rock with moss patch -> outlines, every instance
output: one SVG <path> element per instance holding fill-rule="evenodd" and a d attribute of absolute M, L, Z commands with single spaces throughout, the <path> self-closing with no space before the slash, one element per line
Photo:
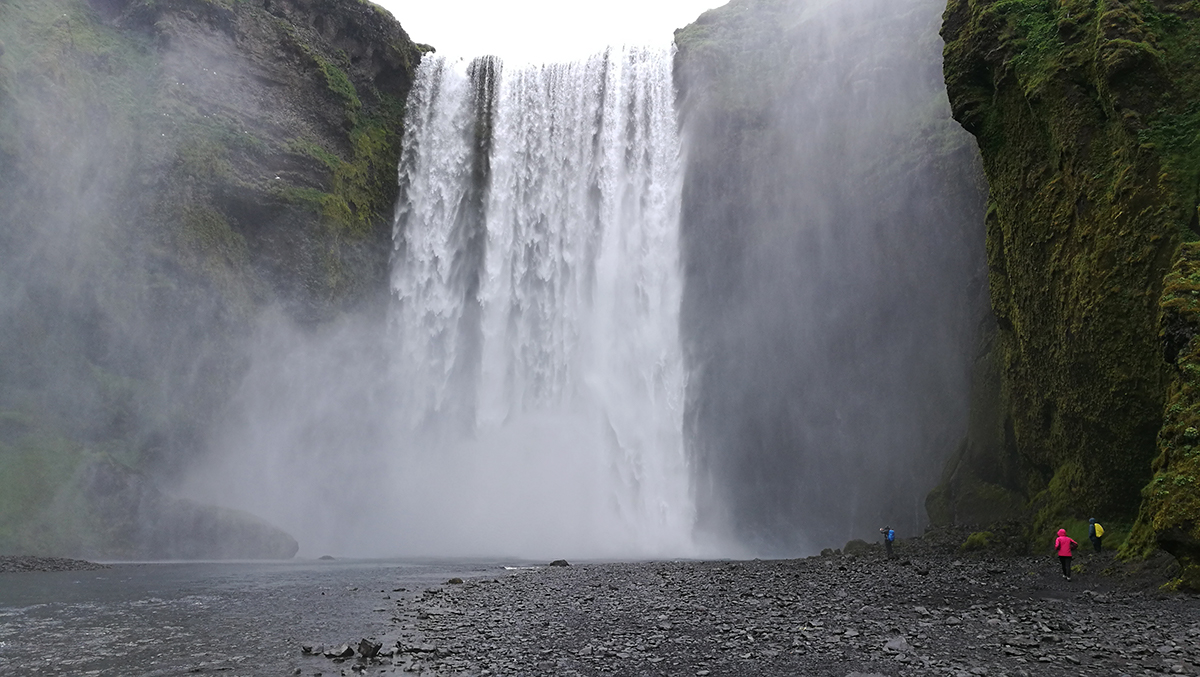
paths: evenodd
<path fill-rule="evenodd" d="M 1191 340 L 1186 326 L 1173 326 L 1160 338 L 1160 295 L 1166 275 L 1178 265 L 1180 243 L 1197 239 L 1200 110 L 1194 104 L 1200 94 L 1195 65 L 1200 48 L 1200 19 L 1186 4 L 1137 2 L 1098 5 L 1081 1 L 991 4 L 951 0 L 943 17 L 944 73 L 955 118 L 977 138 L 990 188 L 986 221 L 990 297 L 995 319 L 991 394 L 971 412 L 974 453 L 954 462 L 932 502 L 942 514 L 954 512 L 956 498 L 990 482 L 1025 501 L 1030 536 L 1038 538 L 1061 518 L 1099 513 L 1130 520 L 1138 511 L 1155 456 L 1177 459 L 1175 445 L 1186 429 L 1162 427 L 1164 406 L 1171 407 L 1178 379 L 1162 356 L 1161 340 L 1177 353 Z"/>
<path fill-rule="evenodd" d="M 266 308 L 313 330 L 358 310 L 378 311 L 388 300 L 388 266 L 404 103 L 422 53 L 392 16 L 369 3 L 320 0 L 249 2 L 98 0 L 41 0 L 0 4 L 0 206 L 0 331 L 0 416 L 26 417 L 33 425 L 0 431 L 0 551 L 39 551 L 63 532 L 30 530 L 82 468 L 90 449 L 105 449 L 123 465 L 146 473 L 144 483 L 175 482 L 206 446 L 209 433 L 245 374 L 248 338 Z M 174 518 L 221 531 L 250 529 L 243 520 L 175 503 Z M 97 524 L 98 534 L 128 534 L 130 524 Z M 137 553 L 142 546 L 116 542 L 105 547 Z"/>

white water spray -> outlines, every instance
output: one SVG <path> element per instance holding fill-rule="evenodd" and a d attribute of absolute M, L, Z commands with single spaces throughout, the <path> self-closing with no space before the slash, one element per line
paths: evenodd
<path fill-rule="evenodd" d="M 678 334 L 681 283 L 677 248 L 681 174 L 669 50 L 608 51 L 585 62 L 504 72 L 497 60 L 477 59 L 465 68 L 432 55 L 423 61 L 408 106 L 393 268 L 394 379 L 402 385 L 401 430 L 411 436 L 400 465 L 417 479 L 415 508 L 438 510 L 450 496 L 458 510 L 469 505 L 464 524 L 448 525 L 427 545 L 456 550 L 447 539 L 473 544 L 499 532 L 516 551 L 572 552 L 587 556 L 688 554 L 693 515 L 681 434 L 685 378 Z"/>

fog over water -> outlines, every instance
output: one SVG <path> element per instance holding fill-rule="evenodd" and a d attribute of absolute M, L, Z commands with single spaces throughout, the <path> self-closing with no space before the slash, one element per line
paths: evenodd
<path fill-rule="evenodd" d="M 242 417 L 223 435 L 221 466 L 192 485 L 192 491 L 219 496 L 289 528 L 309 554 L 327 550 L 391 554 L 517 554 L 529 556 L 656 556 L 692 554 L 692 512 L 682 440 L 684 374 L 678 331 L 681 287 L 677 243 L 681 172 L 669 49 L 613 50 L 578 63 L 506 70 L 496 58 L 451 62 L 436 56 L 425 57 L 409 102 L 396 222 L 392 305 L 386 327 L 343 325 L 317 341 L 299 339 L 274 323 L 264 324 L 261 354 L 242 389 Z"/>
<path fill-rule="evenodd" d="M 877 539 L 877 528 L 889 523 L 904 536 L 920 532 L 927 519 L 923 502 L 965 432 L 976 337 L 987 311 L 983 231 L 984 186 L 972 138 L 952 120 L 941 74 L 940 16 L 945 4 L 934 0 L 860 0 L 840 2 L 733 3 L 727 23 L 697 27 L 693 53 L 678 76 L 687 95 L 680 109 L 688 153 L 681 226 L 685 281 L 682 318 L 689 370 L 687 433 L 700 529 L 767 555 L 806 554 L 856 538 Z M 713 58 L 706 50 L 720 32 L 738 58 Z"/>
<path fill-rule="evenodd" d="M 575 63 L 511 68 L 494 58 L 455 60 L 427 54 L 409 99 L 395 229 L 390 305 L 385 316 L 347 318 L 314 332 L 273 314 L 260 319 L 252 360 L 229 412 L 211 438 L 212 453 L 179 487 L 187 495 L 252 511 L 293 533 L 304 555 L 515 555 L 527 557 L 629 557 L 797 555 L 867 537 L 888 521 L 909 535 L 924 526 L 924 498 L 965 429 L 970 371 L 984 300 L 981 184 L 972 144 L 951 119 L 941 82 L 937 2 L 905 2 L 773 3 L 775 32 L 744 43 L 744 57 L 694 61 L 678 115 L 671 49 L 615 49 Z M 742 73 L 722 82 L 720 68 Z"/>

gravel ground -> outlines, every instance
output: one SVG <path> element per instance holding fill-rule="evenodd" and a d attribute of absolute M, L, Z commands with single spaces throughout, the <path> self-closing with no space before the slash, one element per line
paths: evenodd
<path fill-rule="evenodd" d="M 107 569 L 107 566 L 83 560 L 63 558 L 24 556 L 0 556 L 0 573 L 29 572 L 83 571 Z"/>
<path fill-rule="evenodd" d="M 316 659 L 304 669 L 310 674 L 404 672 L 431 675 L 804 675 L 812 677 L 962 675 L 1087 675 L 1200 674 L 1200 597 L 1158 592 L 1167 572 L 1161 564 L 1134 570 L 1113 561 L 1111 553 L 1078 555 L 1072 582 L 1062 580 L 1055 558 L 1010 556 L 972 557 L 916 539 L 899 544 L 896 559 L 886 560 L 877 545 L 856 556 L 833 554 L 796 560 L 605 563 L 531 569 L 503 577 L 458 579 L 398 601 L 391 628 L 380 633 L 383 650 L 378 658 Z"/>

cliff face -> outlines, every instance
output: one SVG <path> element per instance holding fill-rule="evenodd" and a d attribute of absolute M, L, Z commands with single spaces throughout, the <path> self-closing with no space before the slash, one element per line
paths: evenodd
<path fill-rule="evenodd" d="M 887 522 L 910 535 L 924 525 L 924 497 L 966 428 L 968 382 L 979 329 L 986 319 L 982 227 L 983 185 L 970 139 L 950 117 L 940 72 L 939 3 L 922 1 L 834 3 L 798 0 L 735 0 L 677 33 L 676 72 L 687 157 L 681 230 L 685 284 L 681 322 L 689 373 L 686 422 L 701 530 L 740 542 L 757 553 L 801 554 L 872 533 Z"/>
<path fill-rule="evenodd" d="M 973 426 L 970 444 L 931 501 L 943 519 L 995 517 L 969 507 L 985 495 L 1031 498 L 1035 530 L 1048 529 L 1065 517 L 1132 521 L 1151 473 L 1160 473 L 1147 490 L 1135 542 L 1160 542 L 1177 555 L 1194 558 L 1200 526 L 1194 505 L 1195 488 L 1184 468 L 1194 467 L 1188 433 L 1195 416 L 1189 383 L 1195 322 L 1189 311 L 1189 245 L 1198 235 L 1200 95 L 1200 4 L 1194 2 L 950 0 L 944 16 L 945 77 L 955 118 L 977 138 L 990 188 L 986 222 L 991 306 L 999 323 L 990 357 L 991 383 L 977 382 L 988 412 Z"/>
<path fill-rule="evenodd" d="M 263 310 L 276 307 L 295 322 L 310 327 L 384 301 L 403 104 L 421 52 L 388 13 L 359 0 L 11 0 L 0 4 L 0 402 L 0 550 L 80 551 L 83 545 L 63 527 L 54 497 L 99 487 L 88 478 L 122 469 L 168 478 L 200 447 L 209 424 L 221 412 L 245 365 L 246 338 Z M 102 491 L 82 510 L 104 514 Z M 104 544 L 92 544 L 86 554 L 105 555 Z M 128 480 L 143 495 L 145 478 Z"/>

